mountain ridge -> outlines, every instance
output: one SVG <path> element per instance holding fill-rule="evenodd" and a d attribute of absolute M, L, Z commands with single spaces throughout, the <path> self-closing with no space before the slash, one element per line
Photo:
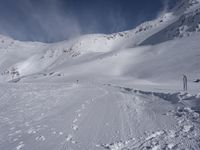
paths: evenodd
<path fill-rule="evenodd" d="M 104 34 L 96 34 L 84 35 L 80 37 L 67 41 L 63 41 L 54 43 L 26 42 L 17 41 L 5 36 L 0 36 L 0 47 L 3 52 L 1 55 L 2 60 L 0 63 L 1 76 L 0 77 L 1 81 L 18 81 L 22 78 L 32 75 L 44 72 L 49 72 L 53 68 L 57 67 L 63 64 L 74 62 L 74 59 L 81 58 L 88 55 L 96 55 L 106 53 L 116 53 L 121 50 L 128 49 L 140 46 L 153 45 L 160 44 L 160 43 L 175 39 L 179 39 L 184 37 L 188 37 L 200 31 L 200 9 L 199 0 L 179 0 L 176 6 L 172 10 L 161 16 L 151 21 L 145 22 L 137 27 L 131 30 L 112 34 L 108 35 Z M 182 13 L 177 14 L 178 11 Z"/>

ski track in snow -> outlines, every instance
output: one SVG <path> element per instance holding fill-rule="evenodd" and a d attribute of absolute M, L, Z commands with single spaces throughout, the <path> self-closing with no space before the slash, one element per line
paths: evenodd
<path fill-rule="evenodd" d="M 71 86 L 53 90 L 48 91 L 44 90 L 35 90 L 18 86 L 16 89 L 12 87 L 1 97 L 0 101 L 2 105 L 0 113 L 0 149 L 8 150 L 13 149 L 19 150 L 28 149 L 51 149 L 52 144 L 59 150 L 74 149 L 72 150 L 87 149 L 129 150 L 148 150 L 150 149 L 155 150 L 164 149 L 168 150 L 189 149 L 200 149 L 200 141 L 199 137 L 200 133 L 199 126 L 200 121 L 199 114 L 189 107 L 187 107 L 180 102 L 176 106 L 172 105 L 174 109 L 162 110 L 161 115 L 154 111 L 159 111 L 153 107 L 148 108 L 151 104 L 158 108 L 163 105 L 167 104 L 164 108 L 171 103 L 160 98 L 157 94 L 145 92 L 124 88 L 115 88 L 107 86 L 97 85 L 87 85 L 83 85 L 72 88 Z M 70 102 L 74 108 L 67 107 L 68 110 L 62 108 L 66 98 L 65 92 L 74 94 L 83 90 L 88 91 L 98 92 L 79 100 L 82 96 Z M 50 92 L 54 95 L 59 96 L 62 92 L 61 99 L 47 100 L 49 99 L 43 96 Z M 163 124 L 169 124 L 164 120 L 168 118 L 173 119 L 177 124 L 173 127 L 169 125 L 162 128 Z M 52 124 L 50 119 L 55 119 L 55 122 Z M 41 102 L 36 104 L 38 98 Z M 73 115 L 66 116 L 69 112 Z M 54 117 L 48 119 L 52 114 Z M 64 114 L 63 110 L 68 112 Z M 14 103 L 13 107 L 10 102 Z M 58 125 L 56 121 L 60 122 Z M 155 125 L 159 127 L 154 128 Z M 87 90 L 83 88 L 87 87 Z M 34 116 L 32 120 L 31 116 Z M 59 107 L 62 111 L 61 113 Z"/>
<path fill-rule="evenodd" d="M 107 95 L 110 92 L 103 90 L 105 89 L 99 88 L 99 90 L 104 92 L 105 93 L 101 95 L 93 98 L 90 100 L 86 100 L 85 103 L 81 105 L 81 107 L 77 110 L 76 111 L 77 115 L 76 113 L 75 119 L 74 117 L 71 127 L 72 125 L 72 130 L 74 131 L 71 131 L 71 133 L 67 135 L 65 141 L 62 145 L 66 144 L 67 141 L 67 143 L 70 142 L 72 144 L 78 144 L 78 141 L 74 140 L 74 136 L 78 130 L 79 128 L 79 124 L 78 126 L 79 118 L 80 120 L 83 114 L 84 114 L 84 110 L 88 107 L 98 99 L 99 99 Z M 68 146 L 63 146 L 67 149 L 72 149 L 72 148 Z"/>
<path fill-rule="evenodd" d="M 175 117 L 178 123 L 176 129 L 174 130 L 162 130 L 156 131 L 152 133 L 146 133 L 146 136 L 141 137 L 137 139 L 135 138 L 130 138 L 129 140 L 123 141 L 113 142 L 110 144 L 105 144 L 97 145 L 97 147 L 102 147 L 109 150 L 150 150 L 148 149 L 155 150 L 162 150 L 160 149 L 169 150 L 190 149 L 200 149 L 200 136 L 199 138 L 200 132 L 200 117 L 199 113 L 196 112 L 190 108 L 183 105 L 180 106 L 179 106 L 174 110 L 170 111 L 166 114 L 164 115 Z M 180 98 L 179 95 L 178 98 Z"/>

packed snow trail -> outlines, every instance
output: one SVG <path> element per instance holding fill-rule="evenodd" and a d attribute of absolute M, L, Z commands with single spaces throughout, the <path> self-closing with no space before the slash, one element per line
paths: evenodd
<path fill-rule="evenodd" d="M 1 85 L 0 110 L 0 149 L 5 150 L 65 150 L 69 150 L 108 149 L 112 150 L 131 149 L 172 149 L 188 148 L 189 149 L 200 149 L 199 144 L 199 114 L 181 104 L 177 98 L 177 103 L 167 98 L 167 94 L 161 94 L 150 92 L 144 92 L 127 88 L 109 86 L 111 85 L 89 84 L 41 84 L 7 84 Z"/>

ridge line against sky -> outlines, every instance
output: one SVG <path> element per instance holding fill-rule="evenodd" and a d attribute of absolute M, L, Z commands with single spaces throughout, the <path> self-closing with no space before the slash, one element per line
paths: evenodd
<path fill-rule="evenodd" d="M 1 3 L 0 8 L 0 34 L 8 35 L 18 40 L 33 41 L 49 42 L 53 42 L 60 41 L 75 37 L 83 34 L 98 33 L 104 33 L 108 34 L 121 31 L 132 29 L 143 22 L 149 20 L 153 19 L 167 10 L 169 0 L 155 0 L 151 1 L 147 0 L 18 0 L 14 1 L 12 0 L 0 0 Z"/>

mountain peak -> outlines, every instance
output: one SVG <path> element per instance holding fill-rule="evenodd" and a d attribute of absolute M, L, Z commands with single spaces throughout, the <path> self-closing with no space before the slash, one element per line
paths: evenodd
<path fill-rule="evenodd" d="M 174 10 L 173 8 L 174 14 L 178 15 L 184 13 L 184 12 L 197 6 L 200 5 L 200 0 L 176 0 Z"/>

